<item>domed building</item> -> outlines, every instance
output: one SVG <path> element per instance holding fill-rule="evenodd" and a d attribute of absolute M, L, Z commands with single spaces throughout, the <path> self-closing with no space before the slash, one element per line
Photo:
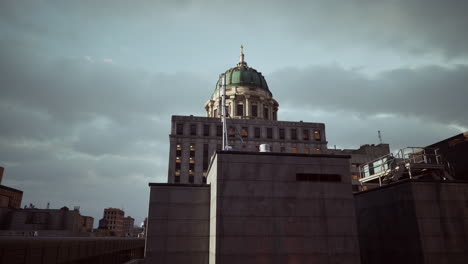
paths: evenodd
<path fill-rule="evenodd" d="M 274 99 L 266 81 L 262 73 L 253 68 L 249 67 L 244 59 L 243 47 L 241 45 L 240 53 L 240 57 L 239 61 L 235 67 L 229 69 L 220 75 L 213 93 L 210 99 L 205 105 L 205 109 L 208 117 L 221 117 L 221 102 L 222 84 L 223 78 L 225 78 L 226 92 L 226 103 L 228 112 L 231 118 L 246 119 L 277 120 L 278 102 Z"/>
<path fill-rule="evenodd" d="M 268 144 L 272 152 L 285 153 L 301 153 L 308 154 L 321 153 L 327 149 L 327 143 L 325 135 L 325 125 L 320 123 L 277 121 L 277 116 L 279 104 L 274 98 L 265 78 L 260 71 L 248 66 L 241 46 L 239 60 L 235 66 L 222 73 L 216 81 L 214 90 L 205 105 L 206 117 L 192 116 L 172 116 L 171 124 L 168 179 L 168 183 L 180 183 L 199 184 L 206 183 L 206 177 L 211 155 L 222 148 L 223 125 L 221 117 L 222 85 L 224 80 L 226 88 L 226 106 L 229 115 L 226 122 L 227 128 L 229 145 L 235 151 L 258 152 L 260 144 Z"/>

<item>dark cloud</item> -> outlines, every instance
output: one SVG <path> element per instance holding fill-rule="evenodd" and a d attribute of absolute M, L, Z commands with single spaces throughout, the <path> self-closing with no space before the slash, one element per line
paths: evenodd
<path fill-rule="evenodd" d="M 378 114 L 392 114 L 401 117 L 416 117 L 424 119 L 429 122 L 436 122 L 451 125 L 456 125 L 468 127 L 465 98 L 468 98 L 468 65 L 458 65 L 451 68 L 436 66 L 429 66 L 412 69 L 404 68 L 383 72 L 373 77 L 368 77 L 364 74 L 353 70 L 347 70 L 335 65 L 330 66 L 315 66 L 304 69 L 287 69 L 270 74 L 269 82 L 272 87 L 278 87 L 272 91 L 279 101 L 283 103 L 283 107 L 293 107 L 299 104 L 301 108 L 313 110 L 340 111 L 349 111 L 362 116 L 370 116 Z M 291 87 L 291 89 L 281 89 L 281 87 Z"/>
<path fill-rule="evenodd" d="M 467 55 L 467 34 L 460 33 L 468 26 L 465 1 L 308 1 L 291 3 L 282 1 L 137 1 L 8 1 L 0 1 L 0 90 L 0 166 L 6 166 L 5 184 L 24 190 L 24 203 L 32 202 L 44 207 L 49 200 L 53 207 L 81 205 L 82 211 L 99 219 L 104 207 L 124 207 L 127 213 L 142 221 L 147 209 L 148 182 L 165 182 L 167 175 L 168 138 L 171 114 L 204 115 L 203 105 L 212 93 L 219 68 L 214 73 L 205 69 L 215 61 L 225 61 L 223 46 L 256 36 L 253 41 L 275 45 L 275 40 L 292 39 L 300 46 L 319 45 L 328 48 L 323 51 L 333 55 L 333 49 L 348 50 L 360 47 L 394 51 L 401 56 L 440 53 L 451 59 Z M 468 124 L 465 115 L 466 109 L 468 65 L 454 65 L 450 67 L 432 66 L 413 68 L 402 67 L 370 77 L 357 70 L 349 70 L 336 65 L 326 66 L 320 65 L 306 68 L 287 68 L 266 75 L 271 90 L 280 104 L 280 119 L 326 123 L 330 147 L 357 147 L 361 144 L 377 143 L 377 130 L 382 130 L 385 141 L 391 143 L 393 148 L 409 145 L 425 145 L 452 135 Z M 133 66 L 147 58 L 158 70 Z M 124 57 L 113 59 L 127 48 L 132 50 L 126 54 L 141 56 L 137 59 Z M 186 72 L 175 72 L 170 66 L 176 64 Z M 292 51 L 296 47 L 285 47 L 277 53 Z M 285 54 L 268 54 L 275 59 Z M 174 45 L 171 50 L 162 48 L 169 44 Z"/>

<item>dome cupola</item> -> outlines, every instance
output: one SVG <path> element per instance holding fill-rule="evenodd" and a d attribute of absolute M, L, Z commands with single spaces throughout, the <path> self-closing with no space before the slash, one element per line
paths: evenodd
<path fill-rule="evenodd" d="M 264 119 L 269 120 L 277 120 L 278 103 L 274 100 L 264 77 L 260 72 L 248 66 L 244 59 L 243 46 L 241 46 L 239 62 L 233 67 L 221 74 L 216 84 L 215 90 L 210 99 L 206 104 L 205 108 L 209 117 L 218 117 L 221 113 L 220 108 L 221 98 L 220 100 L 222 78 L 226 77 L 226 102 L 230 116 L 234 118 Z"/>

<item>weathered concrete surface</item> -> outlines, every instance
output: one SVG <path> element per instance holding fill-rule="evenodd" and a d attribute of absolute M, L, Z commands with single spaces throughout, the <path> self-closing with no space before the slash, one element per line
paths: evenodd
<path fill-rule="evenodd" d="M 145 250 L 145 259 L 147 264 L 154 263 L 160 264 L 169 263 L 174 264 L 183 263 L 204 264 L 208 263 L 208 249 L 209 243 L 208 236 L 209 232 L 210 188 L 208 185 L 158 184 L 151 184 L 148 220 L 147 235 Z"/>
<path fill-rule="evenodd" d="M 361 193 L 355 195 L 362 263 L 445 263 L 449 264 L 458 263 L 467 263 L 468 257 L 468 182 L 439 182 L 417 181 L 406 181 Z"/>
<path fill-rule="evenodd" d="M 211 185 L 210 236 L 210 264 L 255 263 L 360 263 L 354 205 L 349 176 L 349 156 L 317 155 L 301 155 L 270 153 L 250 153 L 218 152 L 208 174 L 208 181 Z M 296 181 L 296 173 L 335 174 L 341 175 L 342 182 Z"/>

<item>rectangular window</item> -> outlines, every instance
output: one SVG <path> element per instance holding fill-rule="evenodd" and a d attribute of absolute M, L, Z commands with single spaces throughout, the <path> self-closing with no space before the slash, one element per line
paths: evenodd
<path fill-rule="evenodd" d="M 216 128 L 216 136 L 221 137 L 222 137 L 223 129 L 222 125 L 217 125 Z"/>
<path fill-rule="evenodd" d="M 269 117 L 269 111 L 268 107 L 264 107 L 264 109 L 263 113 L 264 119 L 268 119 Z"/>
<path fill-rule="evenodd" d="M 181 172 L 180 173 L 180 169 L 177 169 L 175 172 L 175 176 L 180 176 Z"/>
<path fill-rule="evenodd" d="M 180 176 L 175 176 L 174 179 L 175 184 L 176 183 L 180 183 Z"/>
<path fill-rule="evenodd" d="M 304 152 L 305 154 L 309 154 L 310 152 L 310 148 L 306 148 L 308 147 L 304 148 Z"/>
<path fill-rule="evenodd" d="M 176 162 L 175 166 L 176 164 L 175 168 L 176 166 L 176 170 L 180 170 L 181 168 L 181 163 L 180 162 Z"/>
<path fill-rule="evenodd" d="M 307 129 L 303 129 L 303 140 L 309 140 L 309 130 Z"/>
<path fill-rule="evenodd" d="M 297 129 L 291 129 L 291 139 L 293 140 L 297 140 Z"/>
<path fill-rule="evenodd" d="M 183 135 L 183 124 L 179 123 L 177 124 L 176 125 L 176 134 L 179 135 Z"/>
<path fill-rule="evenodd" d="M 267 128 L 267 137 L 268 139 L 272 139 L 273 137 L 273 129 L 271 128 Z"/>
<path fill-rule="evenodd" d="M 314 130 L 314 139 L 317 141 L 321 141 L 321 138 L 320 131 L 316 130 Z"/>
<path fill-rule="evenodd" d="M 261 134 L 260 132 L 260 128 L 259 127 L 255 127 L 254 130 L 254 134 L 255 138 L 260 138 Z"/>
<path fill-rule="evenodd" d="M 210 136 L 210 125 L 204 125 L 203 128 L 203 135 L 206 136 Z"/>
<path fill-rule="evenodd" d="M 248 128 L 246 127 L 242 127 L 241 132 L 241 136 L 244 138 L 248 137 Z"/>
<path fill-rule="evenodd" d="M 300 173 L 296 174 L 296 180 L 299 181 L 305 181 L 324 182 L 340 182 L 341 180 L 341 176 L 337 174 L 322 174 L 304 173 Z"/>
<path fill-rule="evenodd" d="M 192 158 L 195 157 L 195 145 L 194 144 L 190 144 L 190 152 L 189 156 Z"/>
<path fill-rule="evenodd" d="M 234 137 L 235 135 L 235 128 L 231 126 L 228 131 L 229 137 Z"/>
<path fill-rule="evenodd" d="M 208 144 L 204 144 L 203 149 L 203 170 L 207 170 L 208 168 L 209 161 L 208 152 L 209 146 Z"/>
<path fill-rule="evenodd" d="M 195 164 L 193 163 L 189 163 L 189 170 L 194 171 Z"/>
<path fill-rule="evenodd" d="M 243 104 L 237 104 L 237 108 L 236 111 L 237 109 L 236 115 L 239 116 L 243 116 L 244 111 L 243 110 Z"/>
<path fill-rule="evenodd" d="M 252 116 L 257 117 L 258 115 L 258 106 L 256 105 L 252 105 L 251 108 L 252 112 Z"/>
<path fill-rule="evenodd" d="M 319 154 L 321 153 L 321 149 L 320 148 L 316 148 L 316 153 L 320 153 Z"/>
<path fill-rule="evenodd" d="M 292 149 L 292 153 L 297 153 L 297 147 L 293 147 Z"/>
<path fill-rule="evenodd" d="M 190 127 L 190 135 L 195 136 L 196 136 L 197 132 L 196 130 L 197 130 L 196 124 L 191 124 Z"/>
<path fill-rule="evenodd" d="M 285 139 L 285 129 L 284 128 L 280 128 L 279 131 L 279 139 Z"/>
<path fill-rule="evenodd" d="M 194 183 L 194 177 L 195 176 L 191 175 L 189 177 L 189 183 Z"/>
<path fill-rule="evenodd" d="M 177 144 L 176 147 L 176 157 L 181 157 L 182 153 L 181 144 Z"/>

